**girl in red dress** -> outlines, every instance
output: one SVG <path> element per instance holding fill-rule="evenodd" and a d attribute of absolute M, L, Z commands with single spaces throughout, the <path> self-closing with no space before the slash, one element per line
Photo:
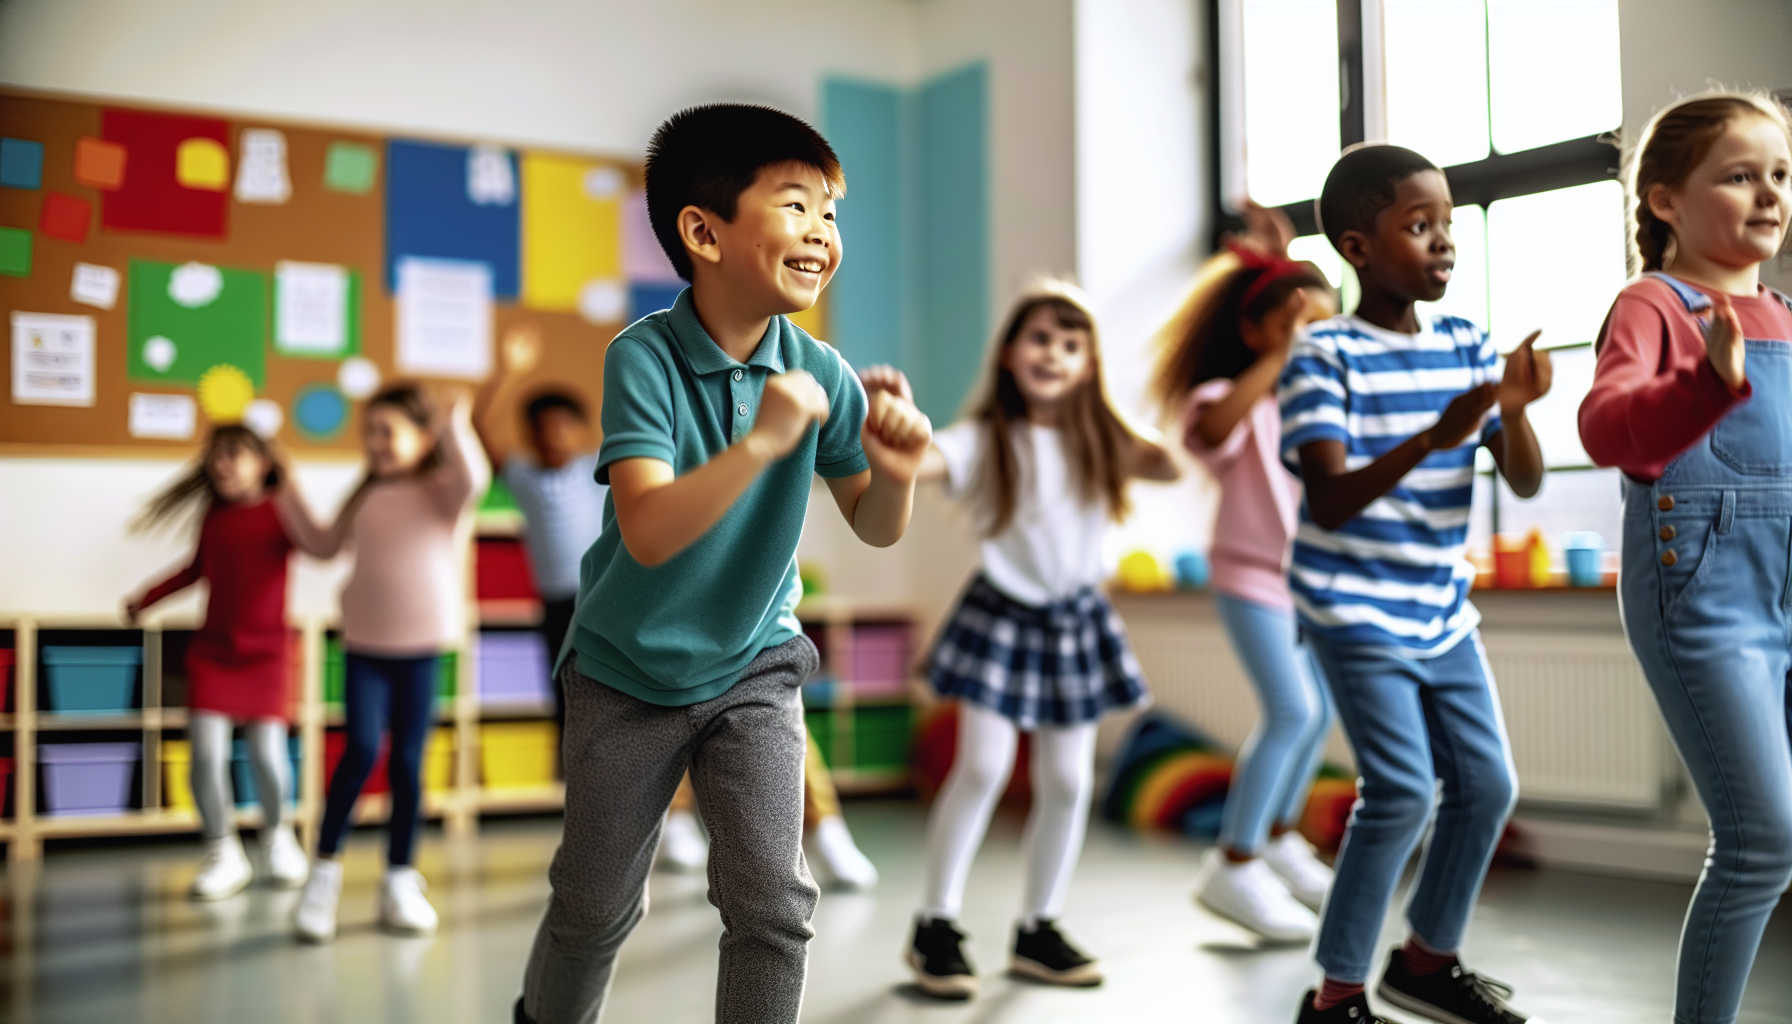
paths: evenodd
<path fill-rule="evenodd" d="M 126 604 L 125 615 L 133 623 L 144 609 L 204 578 L 210 587 L 204 623 L 195 634 L 186 659 L 189 693 L 192 790 L 201 818 L 207 852 L 190 891 L 194 899 L 217 901 L 241 891 L 253 878 L 253 870 L 235 828 L 228 775 L 233 724 L 242 722 L 265 824 L 260 833 L 269 883 L 287 889 L 304 883 L 309 865 L 283 813 L 292 782 L 287 745 L 293 644 L 286 620 L 288 561 L 293 548 L 276 513 L 273 497 L 285 473 L 267 442 L 243 425 L 224 425 L 213 429 L 199 464 L 148 503 L 138 522 L 139 529 L 166 523 L 193 508 L 202 517 L 196 550 L 190 564 Z"/>

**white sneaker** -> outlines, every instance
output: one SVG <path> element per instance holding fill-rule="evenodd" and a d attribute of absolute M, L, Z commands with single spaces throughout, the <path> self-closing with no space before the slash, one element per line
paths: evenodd
<path fill-rule="evenodd" d="M 311 866 L 309 879 L 303 890 L 293 918 L 295 933 L 302 940 L 318 943 L 330 942 L 335 936 L 337 929 L 337 912 L 343 876 L 342 864 L 335 860 L 320 859 Z"/>
<path fill-rule="evenodd" d="M 213 901 L 225 899 L 243 890 L 253 878 L 253 869 L 239 836 L 233 832 L 225 838 L 207 841 L 205 855 L 190 889 L 192 899 L 203 901 Z"/>
<path fill-rule="evenodd" d="M 1309 940 L 1317 932 L 1318 920 L 1314 913 L 1295 899 L 1281 880 L 1260 858 L 1241 863 L 1231 863 L 1220 850 L 1214 849 L 1204 869 L 1205 878 L 1196 892 L 1196 901 L 1213 912 L 1275 942 L 1294 943 Z"/>
<path fill-rule="evenodd" d="M 419 872 L 410 867 L 389 867 L 382 881 L 379 897 L 379 923 L 382 928 L 403 934 L 420 935 L 432 933 L 438 926 L 438 914 L 424 895 L 427 884 Z"/>
<path fill-rule="evenodd" d="M 836 814 L 821 819 L 807 837 L 811 862 L 820 864 L 835 887 L 861 891 L 874 888 L 880 877 L 875 866 L 857 847 L 843 817 Z"/>
<path fill-rule="evenodd" d="M 309 862 L 288 824 L 271 828 L 264 828 L 261 835 L 263 859 L 266 866 L 266 879 L 268 884 L 277 889 L 291 889 L 304 885 L 309 873 Z"/>
<path fill-rule="evenodd" d="M 1284 882 L 1291 893 L 1298 901 L 1316 912 L 1320 910 L 1334 876 L 1333 869 L 1318 858 L 1310 844 L 1297 832 L 1290 831 L 1271 841 L 1263 852 L 1261 860 Z"/>
<path fill-rule="evenodd" d="M 707 864 L 708 841 L 702 826 L 692 812 L 681 810 L 668 811 L 662 827 L 661 841 L 656 856 L 656 866 L 662 870 L 677 873 L 695 873 L 703 871 Z"/>

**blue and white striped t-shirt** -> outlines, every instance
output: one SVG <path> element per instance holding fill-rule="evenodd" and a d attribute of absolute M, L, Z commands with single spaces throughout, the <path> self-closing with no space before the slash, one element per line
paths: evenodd
<path fill-rule="evenodd" d="M 1479 614 L 1467 598 L 1475 572 L 1465 557 L 1476 450 L 1502 428 L 1495 410 L 1478 436 L 1454 449 L 1433 451 L 1392 489 L 1334 531 L 1314 525 L 1303 502 L 1292 554 L 1291 589 L 1302 623 L 1340 645 L 1393 648 L 1411 656 L 1428 657 L 1447 652 L 1479 623 Z M 1297 343 L 1280 382 L 1283 460 L 1298 474 L 1300 448 L 1315 441 L 1335 440 L 1345 444 L 1347 471 L 1360 469 L 1434 423 L 1455 395 L 1497 377 L 1497 352 L 1482 330 L 1464 319 L 1439 315 L 1415 336 L 1389 331 L 1350 315 L 1315 323 Z"/>

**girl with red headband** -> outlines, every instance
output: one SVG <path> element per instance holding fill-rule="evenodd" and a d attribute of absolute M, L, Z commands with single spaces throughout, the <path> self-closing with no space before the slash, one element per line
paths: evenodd
<path fill-rule="evenodd" d="M 1182 442 L 1209 470 L 1222 491 L 1210 552 L 1216 608 L 1263 704 L 1263 717 L 1240 756 L 1225 809 L 1218 845 L 1205 865 L 1195 898 L 1208 909 L 1276 942 L 1311 939 L 1332 874 L 1296 830 L 1334 715 L 1330 696 L 1297 633 L 1286 568 L 1300 500 L 1299 482 L 1282 466 L 1276 387 L 1300 326 L 1332 313 L 1330 287 L 1313 265 L 1286 258 L 1293 229 L 1281 214 L 1253 207 L 1245 212 L 1251 229 L 1203 268 L 1177 316 L 1164 328 L 1153 390 L 1162 409 L 1179 417 Z"/>

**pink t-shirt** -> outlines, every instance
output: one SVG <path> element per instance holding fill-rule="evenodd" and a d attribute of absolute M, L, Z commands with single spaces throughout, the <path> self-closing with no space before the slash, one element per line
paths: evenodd
<path fill-rule="evenodd" d="M 1183 445 L 1211 471 L 1222 489 L 1210 553 L 1212 587 L 1231 596 L 1291 612 L 1293 605 L 1287 581 L 1289 549 L 1296 528 L 1300 496 L 1300 482 L 1283 467 L 1279 455 L 1281 429 L 1280 412 L 1273 392 L 1260 398 L 1219 447 L 1208 447 L 1193 427 L 1203 409 L 1230 394 L 1234 381 L 1216 378 L 1197 387 L 1190 395 L 1182 420 Z"/>

